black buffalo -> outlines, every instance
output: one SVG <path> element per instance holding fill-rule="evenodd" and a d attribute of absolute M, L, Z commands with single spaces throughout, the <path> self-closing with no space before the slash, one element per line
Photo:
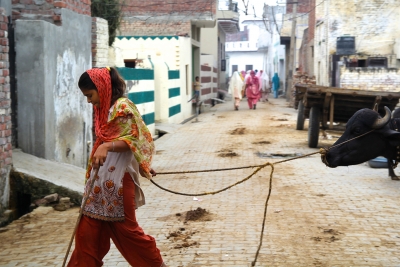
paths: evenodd
<path fill-rule="evenodd" d="M 391 113 L 389 108 L 385 107 L 385 115 L 382 119 L 377 112 L 373 110 L 365 108 L 358 111 L 350 118 L 346 125 L 346 129 L 343 134 L 327 152 L 321 159 L 328 166 L 334 168 L 338 166 L 346 166 L 359 164 L 375 158 L 379 156 L 382 156 L 388 159 L 389 176 L 394 180 L 399 180 L 393 170 L 395 163 L 400 160 L 400 133 L 397 131 L 400 130 L 400 120 L 399 115 L 400 113 L 397 109 L 393 114 L 393 118 L 391 118 Z"/>

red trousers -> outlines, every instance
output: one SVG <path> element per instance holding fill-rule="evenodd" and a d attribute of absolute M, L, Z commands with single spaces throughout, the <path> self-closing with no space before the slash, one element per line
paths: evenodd
<path fill-rule="evenodd" d="M 67 267 L 94 267 L 103 265 L 103 259 L 110 249 L 110 237 L 118 249 L 130 265 L 134 267 L 160 267 L 163 263 L 161 255 L 154 238 L 144 233 L 141 227 L 137 224 L 135 213 L 135 185 L 130 175 L 126 173 L 123 179 L 123 195 L 125 220 L 121 222 L 111 222 L 93 219 L 84 215 L 81 219 L 75 237 L 75 247 Z"/>

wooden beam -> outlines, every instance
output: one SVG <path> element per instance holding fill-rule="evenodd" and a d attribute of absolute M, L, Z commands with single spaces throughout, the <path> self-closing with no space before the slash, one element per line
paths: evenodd
<path fill-rule="evenodd" d="M 328 128 L 327 127 L 328 112 L 329 108 L 330 100 L 332 96 L 332 93 L 328 91 L 325 94 L 324 102 L 323 105 L 322 124 L 324 129 Z"/>
<path fill-rule="evenodd" d="M 333 95 L 330 100 L 330 114 L 329 125 L 329 129 L 333 129 L 333 125 L 334 113 L 335 97 L 334 95 Z"/>
<path fill-rule="evenodd" d="M 374 103 L 371 109 L 375 110 L 375 105 L 376 107 L 376 111 L 378 111 L 379 105 L 381 103 L 382 97 L 380 96 L 376 96 Z"/>

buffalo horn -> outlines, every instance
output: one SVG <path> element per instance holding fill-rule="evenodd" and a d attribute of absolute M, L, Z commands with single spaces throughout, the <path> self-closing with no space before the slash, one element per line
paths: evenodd
<path fill-rule="evenodd" d="M 373 129 L 378 129 L 383 127 L 389 122 L 391 117 L 391 113 L 389 108 L 385 106 L 384 108 L 386 113 L 384 117 L 376 119 L 376 120 L 372 126 Z"/>

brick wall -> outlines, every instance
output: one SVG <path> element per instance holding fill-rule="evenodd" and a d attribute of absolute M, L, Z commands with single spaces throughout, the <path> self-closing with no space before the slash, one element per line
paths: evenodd
<path fill-rule="evenodd" d="M 298 2 L 297 7 L 297 13 L 306 13 L 310 12 L 311 9 L 314 8 L 315 5 L 311 6 L 311 2 L 314 0 L 300 0 L 296 1 L 288 1 L 291 2 Z M 293 4 L 287 4 L 287 6 L 286 13 L 288 14 L 293 13 Z"/>
<path fill-rule="evenodd" d="M 315 32 L 316 18 L 316 10 L 317 9 L 313 8 L 316 4 L 316 0 L 311 0 L 310 3 L 311 9 L 312 7 L 311 13 L 310 11 L 308 18 L 309 16 L 308 31 L 308 43 L 312 43 L 314 39 Z"/>
<path fill-rule="evenodd" d="M 160 35 L 181 35 L 183 36 L 187 34 L 190 35 L 191 33 L 191 23 L 189 20 L 185 21 L 173 22 L 164 22 L 166 21 L 153 22 L 138 20 L 134 18 L 128 18 L 130 19 L 125 19 L 121 22 L 120 29 L 121 35 L 127 36 L 144 35 L 149 35 L 153 36 Z"/>
<path fill-rule="evenodd" d="M 9 174 L 11 169 L 12 159 L 12 146 L 11 142 L 12 137 L 11 128 L 11 105 L 9 69 L 9 57 L 8 59 L 9 45 L 7 36 L 8 26 L 8 20 L 4 9 L 0 7 L 0 152 L 0 171 L 1 169 L 0 178 L 0 215 L 6 209 L 8 208 L 8 204 L 9 186 Z"/>
<path fill-rule="evenodd" d="M 130 15 L 134 14 L 138 16 L 152 14 L 156 13 L 161 14 L 169 14 L 173 13 L 182 15 L 186 14 L 192 17 L 196 14 L 201 13 L 210 13 L 215 14 L 216 6 L 216 1 L 211 0 L 185 0 L 187 1 L 177 0 L 162 1 L 156 0 L 125 0 L 122 9 L 126 15 Z"/>
<path fill-rule="evenodd" d="M 90 7 L 91 3 L 91 0 L 61 0 L 57 1 L 51 0 L 12 0 L 12 20 L 21 19 L 28 19 L 43 20 L 59 25 L 62 21 L 60 10 L 62 8 L 66 8 L 71 10 L 78 14 L 91 15 L 91 11 Z"/>
<path fill-rule="evenodd" d="M 341 70 L 340 79 L 340 87 L 351 89 L 355 89 L 377 91 L 400 92 L 400 69 L 392 68 L 393 69 L 381 68 L 347 68 L 342 65 Z"/>
<path fill-rule="evenodd" d="M 129 36 L 130 35 L 182 35 L 191 34 L 191 21 L 200 20 L 210 20 L 215 19 L 216 13 L 216 1 L 212 0 L 190 0 L 186 1 L 178 0 L 171 0 L 164 2 L 153 0 L 146 1 L 140 0 L 125 0 L 122 6 L 123 18 L 119 30 L 119 35 Z"/>
<path fill-rule="evenodd" d="M 92 67 L 104 67 L 108 65 L 109 57 L 108 58 L 109 47 L 108 43 L 109 39 L 108 28 L 108 24 L 107 20 L 100 18 L 94 17 L 96 18 L 92 18 Z"/>

